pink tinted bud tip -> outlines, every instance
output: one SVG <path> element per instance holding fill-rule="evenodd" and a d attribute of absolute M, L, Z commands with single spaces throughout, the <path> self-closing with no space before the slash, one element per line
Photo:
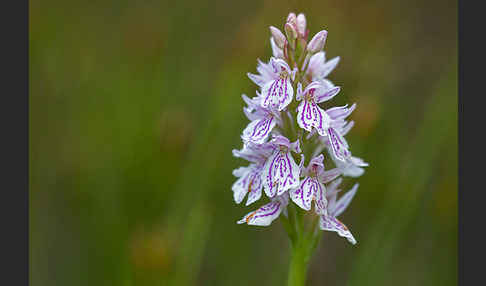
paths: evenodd
<path fill-rule="evenodd" d="M 289 14 L 287 18 L 287 23 L 289 23 L 294 26 L 296 26 L 297 20 L 296 14 L 292 12 L 290 13 Z"/>
<path fill-rule="evenodd" d="M 305 37 L 306 29 L 306 19 L 304 14 L 301 13 L 297 16 L 296 21 L 297 31 L 300 37 Z"/>
<path fill-rule="evenodd" d="M 315 35 L 309 43 L 307 47 L 307 50 L 311 53 L 316 53 L 322 50 L 324 47 L 327 36 L 327 32 L 326 30 L 322 30 Z"/>

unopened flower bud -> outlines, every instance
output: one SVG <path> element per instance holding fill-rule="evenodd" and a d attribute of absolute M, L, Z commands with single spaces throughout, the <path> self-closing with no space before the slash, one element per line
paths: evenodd
<path fill-rule="evenodd" d="M 285 32 L 289 43 L 293 50 L 295 47 L 295 40 L 297 37 L 297 32 L 295 28 L 295 27 L 288 23 L 286 23 L 284 27 Z"/>
<path fill-rule="evenodd" d="M 287 18 L 287 23 L 289 23 L 295 27 L 297 22 L 297 18 L 295 13 L 291 12 L 291 14 L 290 12 Z"/>
<path fill-rule="evenodd" d="M 316 53 L 322 50 L 324 46 L 327 36 L 327 32 L 326 30 L 322 30 L 315 35 L 309 43 L 307 47 L 308 52 L 313 53 L 311 54 Z"/>
<path fill-rule="evenodd" d="M 303 38 L 305 36 L 306 28 L 306 19 L 304 14 L 301 13 L 297 16 L 296 21 L 297 31 L 299 35 L 299 36 Z"/>
<path fill-rule="evenodd" d="M 270 26 L 270 31 L 274 40 L 276 45 L 281 49 L 283 49 L 285 45 L 286 39 L 283 33 L 277 28 L 273 26 Z"/>

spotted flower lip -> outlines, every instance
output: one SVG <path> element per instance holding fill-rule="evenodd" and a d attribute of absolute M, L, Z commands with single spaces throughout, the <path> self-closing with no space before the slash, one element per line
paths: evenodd
<path fill-rule="evenodd" d="M 258 75 L 248 73 L 248 77 L 261 88 L 261 106 L 265 108 L 275 108 L 279 111 L 282 111 L 292 100 L 294 91 L 292 85 L 292 81 L 294 80 L 297 69 L 295 68 L 292 70 L 285 60 L 272 57 L 267 65 L 260 61 L 257 67 Z"/>
<path fill-rule="evenodd" d="M 241 203 L 248 192 L 248 197 L 246 205 L 249 205 L 256 201 L 260 199 L 262 194 L 262 186 L 263 188 L 261 177 L 263 165 L 259 164 L 251 164 L 247 167 L 241 167 L 233 171 L 233 175 L 240 178 L 232 185 L 232 190 L 234 195 L 234 199 L 237 204 Z"/>
<path fill-rule="evenodd" d="M 281 121 L 279 113 L 277 111 L 270 108 L 263 108 L 258 104 L 259 100 L 258 98 L 249 99 L 246 95 L 242 95 L 244 101 L 248 104 L 248 108 L 244 108 L 244 112 L 248 118 L 251 121 L 243 131 L 241 137 L 244 142 L 250 142 L 260 144 L 265 142 L 271 132 L 276 125 L 281 125 Z"/>
<path fill-rule="evenodd" d="M 326 190 L 322 180 L 323 179 L 324 165 L 323 163 L 324 157 L 321 153 L 319 156 L 315 157 L 310 161 L 308 166 L 304 169 L 302 173 L 305 177 L 297 188 L 293 189 L 289 192 L 291 200 L 304 210 L 309 211 L 311 208 L 312 201 L 314 201 L 315 208 L 315 212 L 320 215 L 325 214 L 327 206 L 327 200 L 325 196 Z"/>
<path fill-rule="evenodd" d="M 297 109 L 297 122 L 301 128 L 309 132 L 311 132 L 314 127 L 321 136 L 327 136 L 327 130 L 330 126 L 332 119 L 325 111 L 318 106 L 318 104 L 329 100 L 336 96 L 340 90 L 340 87 L 333 87 L 329 89 L 323 89 L 321 84 L 317 82 L 312 82 L 302 92 L 302 84 L 298 84 L 296 100 L 302 100 Z"/>
<path fill-rule="evenodd" d="M 241 224 L 245 223 L 249 225 L 262 226 L 266 226 L 270 225 L 273 221 L 279 217 L 282 212 L 286 215 L 286 208 L 288 204 L 288 194 L 286 193 L 282 195 L 272 198 L 271 202 L 264 205 L 258 209 L 247 214 L 240 220 L 236 223 Z"/>
<path fill-rule="evenodd" d="M 337 192 L 333 192 L 333 193 L 328 199 L 328 213 L 320 216 L 320 220 L 319 225 L 322 230 L 338 232 L 337 233 L 339 236 L 344 237 L 352 244 L 356 244 L 356 240 L 348 228 L 339 220 L 337 218 L 347 207 L 351 201 L 355 194 L 358 188 L 359 184 L 355 184 L 349 191 L 338 200 L 336 201 Z"/>
<path fill-rule="evenodd" d="M 279 135 L 273 138 L 271 142 L 275 147 L 273 154 L 268 158 L 264 166 L 262 177 L 264 188 L 266 195 L 271 198 L 276 195 L 278 196 L 290 189 L 299 186 L 299 176 L 300 170 L 290 153 L 292 151 L 297 153 L 301 153 L 299 141 L 291 143 L 287 138 Z"/>

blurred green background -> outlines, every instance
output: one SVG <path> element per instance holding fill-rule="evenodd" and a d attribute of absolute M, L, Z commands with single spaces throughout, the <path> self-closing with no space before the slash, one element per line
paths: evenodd
<path fill-rule="evenodd" d="M 267 228 L 236 225 L 237 220 L 261 203 L 246 207 L 234 204 L 231 189 L 234 178 L 230 172 L 244 162 L 232 157 L 230 150 L 241 147 L 239 135 L 248 122 L 242 112 L 241 93 L 253 95 L 256 87 L 245 75 L 255 71 L 257 57 L 267 61 L 271 54 L 268 25 L 282 26 L 289 12 L 305 12 L 312 35 L 324 27 L 329 32 L 325 50 L 328 57 L 341 56 L 341 62 L 329 78 L 343 89 L 334 104 L 358 102 L 358 107 L 351 117 L 357 124 L 347 137 L 353 153 L 371 164 L 360 179 L 347 179 L 346 186 L 359 182 L 360 189 L 342 220 L 348 225 L 358 241 L 355 247 L 334 233 L 326 232 L 311 263 L 307 285 L 457 285 L 457 1 L 385 0 L 359 1 L 341 0 L 309 1 L 90 1 L 30 0 L 30 281 L 35 285 L 285 285 L 289 253 L 287 238 L 279 220 Z"/>

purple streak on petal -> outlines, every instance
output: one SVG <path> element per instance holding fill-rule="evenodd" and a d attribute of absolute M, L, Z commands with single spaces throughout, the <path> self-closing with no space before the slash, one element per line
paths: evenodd
<path fill-rule="evenodd" d="M 261 212 L 260 213 L 255 215 L 253 218 L 254 219 L 270 216 L 275 214 L 279 211 L 280 211 L 281 202 L 277 201 L 275 201 L 261 208 Z"/>
<path fill-rule="evenodd" d="M 271 222 L 279 216 L 281 212 L 283 207 L 283 203 L 279 200 L 275 200 L 246 215 L 239 221 L 237 223 L 239 224 L 246 223 L 249 225 L 267 226 L 271 224 Z"/>
<path fill-rule="evenodd" d="M 322 230 L 331 231 L 337 232 L 339 236 L 344 237 L 350 242 L 353 244 L 357 244 L 355 239 L 347 227 L 340 221 L 336 218 L 331 216 L 322 215 L 320 218 L 320 227 Z"/>
<path fill-rule="evenodd" d="M 346 143 L 345 143 L 343 138 L 336 132 L 334 128 L 328 128 L 327 132 L 329 140 L 332 150 L 334 154 L 337 159 L 342 161 L 345 162 L 347 157 L 351 154 L 349 152 L 347 149 Z"/>
<path fill-rule="evenodd" d="M 317 214 L 321 215 L 326 213 L 328 204 L 325 194 L 326 191 L 324 185 L 323 185 L 317 180 L 315 180 L 316 184 L 316 190 L 314 191 L 315 205 L 315 210 Z"/>
<path fill-rule="evenodd" d="M 270 114 L 266 117 L 252 121 L 244 130 L 242 136 L 241 136 L 243 140 L 248 141 L 259 144 L 263 143 L 270 133 L 276 124 L 274 118 Z"/>
<path fill-rule="evenodd" d="M 233 184 L 232 189 L 234 193 L 234 199 L 237 204 L 241 203 L 247 193 L 250 193 L 248 200 L 253 202 L 259 199 L 261 195 L 261 191 L 262 187 L 261 179 L 262 165 L 251 164 L 247 167 L 242 167 L 234 171 L 234 175 L 240 177 L 237 181 Z"/>
<path fill-rule="evenodd" d="M 309 177 L 305 177 L 303 181 L 301 181 L 299 187 L 295 189 L 290 191 L 290 196 L 292 200 L 295 203 L 301 208 L 308 211 L 311 207 L 311 204 L 314 190 L 312 186 L 313 184 L 313 180 Z"/>
<path fill-rule="evenodd" d="M 266 172 L 264 175 L 262 172 L 262 176 L 266 176 L 263 179 L 266 184 L 265 185 L 265 192 L 267 196 L 271 198 L 275 196 L 276 192 L 275 188 L 274 188 L 277 183 L 276 181 L 274 184 L 274 175 L 273 173 L 275 168 L 276 162 L 279 158 L 279 153 L 277 150 L 276 154 L 269 158 L 268 162 L 267 160 L 268 167 L 265 168 Z"/>

